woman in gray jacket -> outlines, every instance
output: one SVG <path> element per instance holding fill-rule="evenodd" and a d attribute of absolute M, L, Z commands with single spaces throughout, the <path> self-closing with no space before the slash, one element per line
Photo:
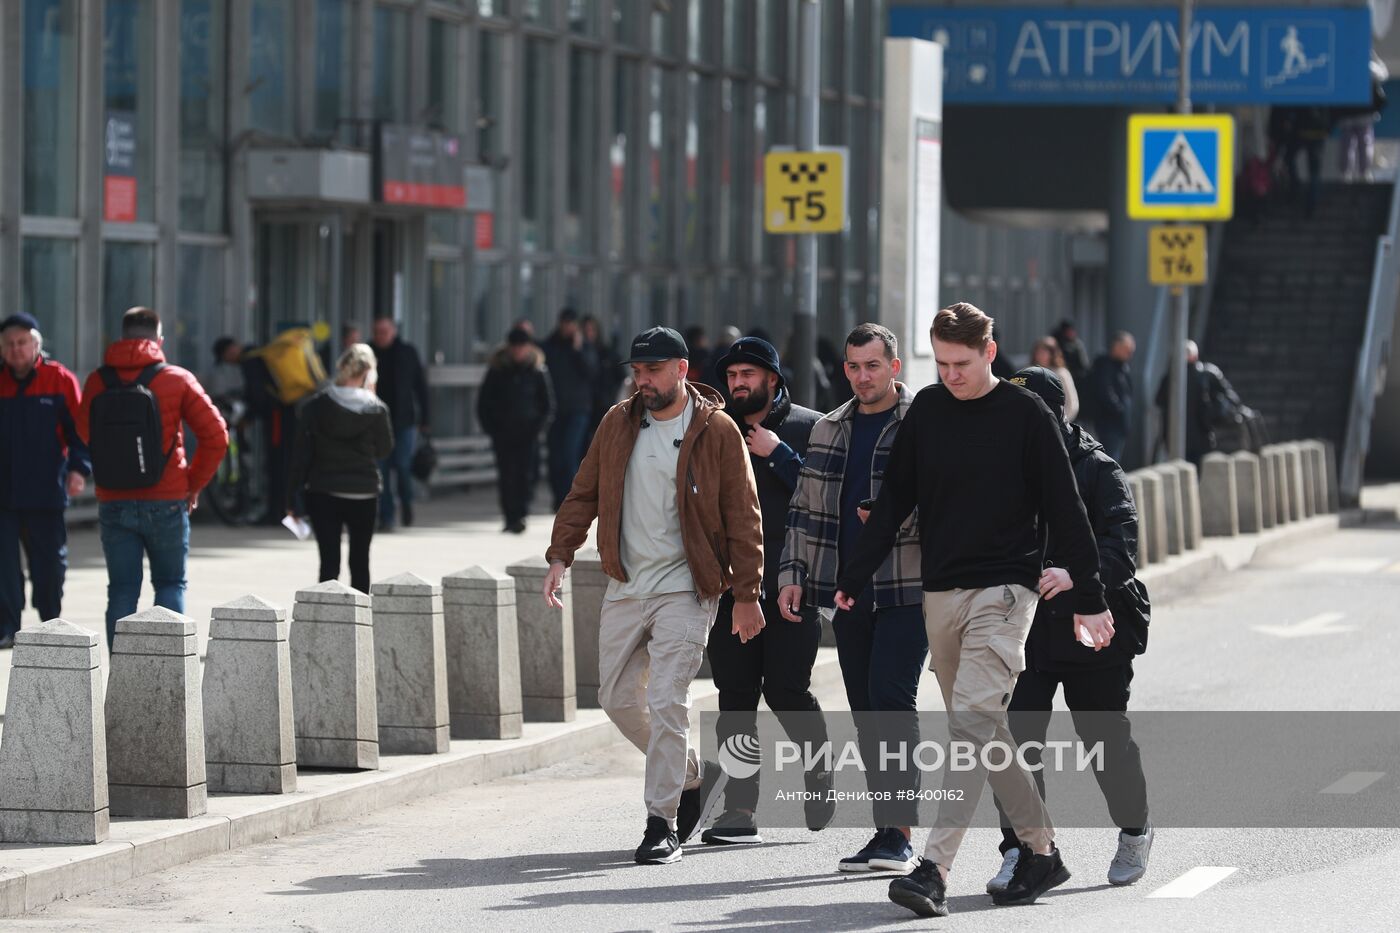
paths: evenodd
<path fill-rule="evenodd" d="M 338 579 L 340 571 L 342 531 L 348 529 L 351 587 L 366 593 L 370 592 L 369 550 L 376 523 L 381 480 L 378 464 L 392 452 L 393 436 L 387 407 L 374 392 L 377 374 L 374 352 L 367 344 L 354 344 L 340 356 L 334 383 L 312 396 L 300 408 L 286 500 L 289 515 L 295 514 L 299 493 L 317 541 L 320 555 L 319 581 Z"/>

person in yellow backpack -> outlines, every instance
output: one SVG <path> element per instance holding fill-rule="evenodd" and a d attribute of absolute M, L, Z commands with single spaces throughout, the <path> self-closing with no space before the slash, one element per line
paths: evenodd
<path fill-rule="evenodd" d="M 284 330 L 264 346 L 243 354 L 262 365 L 251 372 L 264 371 L 265 378 L 249 377 L 250 408 L 263 418 L 269 496 L 267 511 L 262 520 L 264 524 L 278 525 L 284 516 L 277 500 L 277 492 L 286 488 L 293 441 L 297 433 L 297 405 L 325 385 L 327 378 L 310 328 L 294 327 Z"/>

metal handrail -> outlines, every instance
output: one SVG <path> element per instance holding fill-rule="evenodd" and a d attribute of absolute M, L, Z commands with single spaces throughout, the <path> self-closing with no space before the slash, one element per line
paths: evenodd
<path fill-rule="evenodd" d="M 1396 260 L 1395 244 L 1400 236 L 1400 181 L 1393 185 L 1389 217 L 1385 233 L 1378 239 L 1363 340 L 1359 350 L 1339 476 L 1340 496 L 1344 504 L 1355 505 L 1359 500 L 1363 479 L 1365 458 L 1370 446 L 1371 425 L 1378 397 L 1384 385 L 1386 367 L 1388 363 L 1398 296 L 1400 292 L 1400 264 Z"/>

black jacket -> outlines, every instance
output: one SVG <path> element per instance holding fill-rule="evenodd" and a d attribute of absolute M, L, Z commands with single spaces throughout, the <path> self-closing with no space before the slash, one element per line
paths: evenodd
<path fill-rule="evenodd" d="M 1138 515 L 1123 470 L 1088 432 L 1077 425 L 1066 425 L 1063 432 L 1080 496 L 1085 506 L 1098 547 L 1099 576 L 1105 590 L 1105 599 L 1114 617 L 1115 633 L 1109 646 L 1098 653 L 1078 642 L 1074 636 L 1072 596 L 1062 595 L 1040 602 L 1026 646 L 1027 665 L 1040 671 L 1065 672 L 1115 666 L 1126 662 L 1146 649 L 1150 606 L 1146 589 L 1135 577 L 1138 539 Z M 1046 545 L 1045 567 L 1065 567 L 1065 562 L 1052 535 Z"/>
<path fill-rule="evenodd" d="M 388 348 L 374 347 L 379 374 L 378 393 L 388 408 L 395 430 L 426 425 L 430 422 L 430 412 L 426 373 L 417 350 L 397 336 Z"/>
<path fill-rule="evenodd" d="M 543 368 L 544 354 L 532 345 L 527 363 L 519 364 L 512 359 L 508 348 L 501 347 L 492 356 L 477 398 L 477 416 L 483 431 L 490 436 L 517 439 L 538 436 L 553 415 L 554 401 L 550 381 Z"/>
<path fill-rule="evenodd" d="M 789 504 L 807 455 L 810 435 L 813 427 L 821 417 L 821 413 L 792 403 L 785 388 L 779 388 L 772 409 L 761 425 L 778 434 L 781 443 L 766 457 L 749 454 L 756 480 L 762 517 L 764 560 L 763 595 L 765 599 L 776 599 L 780 560 L 784 545 Z M 752 429 L 743 419 L 738 419 L 742 431 L 747 435 Z"/>
<path fill-rule="evenodd" d="M 1081 392 L 1081 404 L 1088 409 L 1087 415 L 1101 430 L 1107 427 L 1116 427 L 1124 431 L 1128 429 L 1133 406 L 1133 387 L 1128 363 L 1119 361 L 1107 354 L 1103 354 L 1095 360 L 1089 374 L 1087 391 Z"/>
<path fill-rule="evenodd" d="M 1186 399 L 1186 453 L 1189 460 L 1197 463 L 1204 454 L 1217 449 L 1216 429 L 1241 422 L 1243 403 L 1221 370 L 1216 365 L 1198 361 L 1187 366 Z M 1161 421 L 1163 434 L 1168 430 L 1170 378 L 1168 374 L 1159 385 L 1155 401 L 1162 415 Z"/>
<path fill-rule="evenodd" d="M 597 353 L 587 346 L 576 348 L 571 340 L 564 339 L 556 330 L 541 344 L 556 403 L 556 411 L 560 414 L 570 414 L 591 413 L 597 377 Z"/>
<path fill-rule="evenodd" d="M 292 508 L 297 494 L 303 489 L 315 492 L 361 495 L 379 494 L 380 490 L 379 462 L 392 452 L 394 442 L 387 405 L 370 391 L 332 385 L 313 394 L 299 406 L 296 437 L 294 442 L 287 494 L 288 508 Z"/>

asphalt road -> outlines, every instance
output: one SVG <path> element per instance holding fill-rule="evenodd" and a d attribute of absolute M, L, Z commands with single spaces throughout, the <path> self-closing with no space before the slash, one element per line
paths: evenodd
<path fill-rule="evenodd" d="M 998 864 L 994 830 L 970 831 L 951 881 L 949 919 L 921 921 L 885 899 L 887 877 L 839 876 L 834 864 L 865 841 L 861 830 L 765 830 L 765 846 L 722 850 L 693 845 L 671 866 L 637 867 L 629 857 L 641 834 L 641 756 L 620 744 L 605 752 L 526 775 L 460 790 L 282 840 L 234 851 L 44 908 L 5 923 L 16 930 L 138 930 L 192 923 L 207 929 L 412 929 L 717 930 L 746 928 L 1036 930 L 1393 930 L 1400 897 L 1389 876 L 1400 859 L 1395 829 L 1206 829 L 1159 826 L 1149 873 L 1132 889 L 1110 888 L 1103 878 L 1116 841 L 1112 830 L 1064 828 L 1058 840 L 1074 878 L 1033 907 L 996 909 L 981 889 Z M 1400 525 L 1339 531 L 1288 547 L 1155 611 L 1149 653 L 1139 660 L 1132 705 L 1143 710 L 1400 710 L 1400 683 L 1392 660 L 1400 655 Z M 1393 799 L 1400 768 L 1396 766 L 1352 793 Z M 839 695 L 821 697 L 829 709 L 841 708 Z M 1395 826 L 1397 813 L 1376 816 Z"/>

